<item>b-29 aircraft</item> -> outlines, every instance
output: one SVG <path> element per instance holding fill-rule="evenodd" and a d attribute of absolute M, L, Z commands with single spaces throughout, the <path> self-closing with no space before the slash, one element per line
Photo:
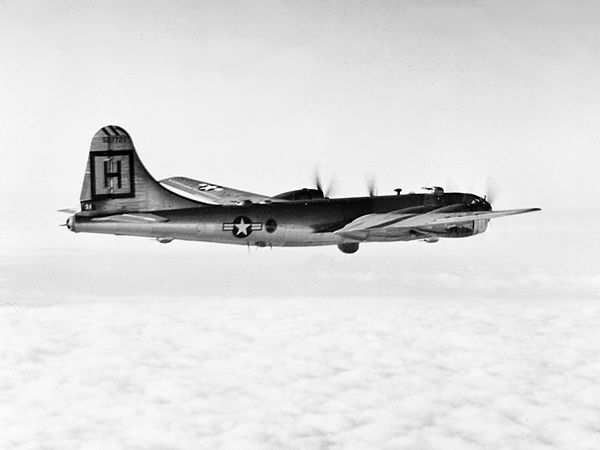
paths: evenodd
<path fill-rule="evenodd" d="M 540 210 L 535 208 L 494 211 L 487 199 L 470 193 L 446 192 L 440 187 L 428 187 L 428 192 L 403 194 L 397 188 L 396 195 L 355 197 L 351 198 L 328 198 L 318 182 L 316 188 L 305 188 L 270 196 L 243 191 L 184 177 L 172 177 L 156 182 L 140 161 L 130 136 L 123 128 L 111 125 L 102 128 L 93 136 L 80 198 L 81 210 L 68 218 L 65 224 L 70 231 L 149 237 L 166 244 L 174 240 L 202 241 L 262 247 L 285 246 L 293 247 L 335 245 L 344 253 L 355 253 L 361 243 L 420 240 L 431 243 L 443 238 L 457 238 L 473 236 L 484 232 L 490 219 Z"/>

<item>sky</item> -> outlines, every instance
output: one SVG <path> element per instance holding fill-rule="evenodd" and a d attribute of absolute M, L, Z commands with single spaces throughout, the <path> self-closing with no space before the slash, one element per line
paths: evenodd
<path fill-rule="evenodd" d="M 0 388 L 12 399 L 0 411 L 0 429 L 11 429 L 0 446 L 98 447 L 111 435 L 115 447 L 189 446 L 260 447 L 294 441 L 300 448 L 371 447 L 440 448 L 486 447 L 494 439 L 510 448 L 565 447 L 577 437 L 597 449 L 598 424 L 586 419 L 598 413 L 587 399 L 599 397 L 591 381 L 599 378 L 596 320 L 600 312 L 600 204 L 596 194 L 600 155 L 600 6 L 594 1 L 372 1 L 366 2 L 0 1 L 0 171 L 0 337 Z M 140 157 L 154 177 L 185 176 L 268 195 L 312 185 L 316 168 L 337 197 L 367 194 L 367 179 L 374 177 L 380 194 L 432 185 L 484 195 L 494 188 L 494 209 L 541 207 L 543 212 L 494 220 L 482 236 L 431 243 L 364 244 L 356 255 L 344 255 L 334 247 L 271 250 L 177 241 L 165 246 L 149 239 L 68 233 L 59 209 L 77 206 L 91 138 L 98 129 L 112 123 L 129 131 Z M 237 413 L 216 408 L 239 394 Z M 204 392 L 192 382 L 198 377 L 208 377 Z M 414 357 L 423 380 L 412 379 Z M 167 428 L 164 416 L 182 425 Z M 408 424 L 407 411 L 420 411 Z M 261 408 L 262 394 L 273 402 Z M 140 416 L 136 404 L 149 406 Z M 489 434 L 477 434 L 483 422 Z M 71 405 L 61 410 L 59 398 Z"/>
<path fill-rule="evenodd" d="M 499 296 L 528 297 L 572 295 L 595 298 L 600 289 L 599 204 L 595 197 L 597 170 L 600 165 L 600 51 L 595 2 L 531 2 L 331 2 L 202 2 L 1 2 L 0 86 L 3 153 L 0 207 L 4 264 L 19 272 L 10 278 L 12 291 L 26 283 L 28 271 L 52 273 L 52 280 L 38 279 L 40 291 L 67 284 L 83 292 L 95 272 L 107 271 L 119 290 L 143 291 L 147 271 L 166 273 L 184 259 L 194 273 L 173 270 L 183 293 L 195 293 L 197 277 L 205 278 L 210 295 L 315 295 L 346 294 L 414 295 L 424 283 L 429 285 L 424 295 L 443 297 L 454 282 L 457 295 L 471 295 L 473 284 L 492 286 L 480 293 Z M 251 261 L 246 248 L 180 242 L 163 249 L 147 240 L 74 235 L 56 226 L 66 219 L 55 210 L 77 206 L 91 136 L 105 124 L 119 124 L 130 132 L 142 161 L 157 179 L 181 175 L 269 195 L 312 185 L 316 167 L 327 185 L 334 180 L 333 196 L 366 195 L 368 177 L 374 177 L 381 195 L 401 186 L 407 191 L 434 184 L 455 190 L 485 194 L 493 188 L 495 209 L 541 207 L 544 212 L 494 221 L 483 236 L 428 246 L 418 243 L 365 246 L 351 259 L 334 248 L 263 251 Z M 134 283 L 101 260 L 136 259 Z M 240 288 L 233 288 L 226 281 L 233 273 Z"/>
<path fill-rule="evenodd" d="M 189 2 L 2 2 L 2 96 L 3 146 L 9 157 L 2 163 L 14 170 L 2 180 L 2 189 L 74 204 L 77 200 L 90 139 L 103 124 L 119 124 L 129 131 L 145 164 L 157 178 L 181 174 L 273 195 L 311 182 L 316 165 L 326 178 L 335 176 L 338 195 L 357 195 L 366 192 L 365 175 L 375 175 L 381 192 L 390 192 L 397 187 L 412 189 L 435 183 L 458 189 L 484 193 L 488 175 L 499 182 L 507 205 L 576 210 L 590 205 L 587 197 L 572 194 L 595 191 L 594 165 L 598 163 L 599 49 L 596 2 L 485 2 L 468 1 L 332 2 Z M 44 181 L 44 193 L 31 188 L 22 172 Z"/>

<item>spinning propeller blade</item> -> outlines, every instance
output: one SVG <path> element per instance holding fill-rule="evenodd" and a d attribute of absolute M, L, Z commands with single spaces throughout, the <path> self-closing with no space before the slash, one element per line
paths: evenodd
<path fill-rule="evenodd" d="M 375 177 L 372 175 L 370 175 L 366 177 L 366 181 L 369 195 L 370 196 L 372 197 L 377 196 L 377 189 Z"/>
<path fill-rule="evenodd" d="M 317 190 L 321 191 L 323 193 L 324 197 L 330 197 L 330 196 L 334 190 L 334 182 L 335 178 L 333 176 L 331 179 L 328 187 L 324 188 L 318 169 L 319 168 L 315 168 L 314 175 L 314 184 Z"/>
<path fill-rule="evenodd" d="M 485 199 L 489 202 L 487 203 L 493 204 L 497 199 L 501 191 L 499 184 L 493 177 L 488 176 L 486 180 L 486 192 Z"/>

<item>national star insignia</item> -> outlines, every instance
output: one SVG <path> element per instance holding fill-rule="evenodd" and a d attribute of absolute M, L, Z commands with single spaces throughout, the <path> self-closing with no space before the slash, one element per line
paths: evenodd
<path fill-rule="evenodd" d="M 247 217 L 243 216 L 238 216 L 232 222 L 228 223 L 223 223 L 223 231 L 230 231 L 235 237 L 240 238 L 244 238 L 250 235 L 254 231 L 259 231 L 263 229 L 263 224 L 258 222 L 252 222 L 252 220 Z"/>
<path fill-rule="evenodd" d="M 234 228 L 238 230 L 234 232 L 236 236 L 246 237 L 249 233 L 248 230 L 251 226 L 252 224 L 251 223 L 247 223 L 245 222 L 243 216 L 240 221 L 240 223 L 234 223 Z"/>

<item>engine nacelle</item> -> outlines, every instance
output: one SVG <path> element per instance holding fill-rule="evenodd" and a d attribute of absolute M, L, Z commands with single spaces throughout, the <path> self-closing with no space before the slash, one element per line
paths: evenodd
<path fill-rule="evenodd" d="M 276 195 L 271 199 L 286 200 L 291 201 L 306 200 L 310 200 L 321 199 L 325 198 L 324 194 L 322 190 L 318 189 L 303 188 L 303 189 L 294 190 Z"/>
<path fill-rule="evenodd" d="M 488 222 L 489 224 L 489 219 L 478 219 L 474 221 L 473 235 L 479 234 L 485 232 L 487 228 Z"/>
<path fill-rule="evenodd" d="M 453 225 L 445 229 L 444 232 L 440 233 L 442 236 L 450 238 L 457 238 L 473 236 L 482 233 L 486 231 L 489 219 L 478 219 L 458 225 Z"/>
<path fill-rule="evenodd" d="M 346 242 L 348 243 L 344 243 L 338 244 L 338 249 L 344 253 L 348 254 L 352 254 L 358 251 L 359 247 L 359 243 L 357 242 Z"/>

